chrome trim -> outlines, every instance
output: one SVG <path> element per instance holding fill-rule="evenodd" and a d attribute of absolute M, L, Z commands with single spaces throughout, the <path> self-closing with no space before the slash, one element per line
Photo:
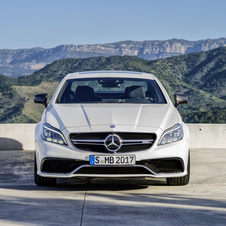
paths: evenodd
<path fill-rule="evenodd" d="M 140 140 L 136 139 L 138 140 L 121 140 L 124 142 L 140 142 L 145 143 L 150 142 L 148 143 L 153 142 L 153 139 L 144 139 Z"/>
<path fill-rule="evenodd" d="M 95 145 L 106 145 L 104 144 L 105 140 L 76 140 L 72 139 L 73 144 L 78 144 Z M 154 140 L 152 139 L 148 140 L 121 140 L 122 142 L 121 146 L 122 145 L 130 145 L 147 144 L 152 144 Z"/>
<path fill-rule="evenodd" d="M 115 153 L 123 146 L 136 145 L 144 145 L 146 144 L 153 145 L 154 143 L 157 139 L 121 139 L 121 137 L 115 132 L 113 133 L 109 132 L 108 136 L 104 139 L 95 139 L 97 140 L 89 139 L 71 139 L 70 136 L 71 134 L 68 135 L 68 137 L 73 147 L 79 149 L 79 150 L 83 150 L 81 147 L 81 149 L 75 146 L 78 145 L 96 145 L 105 146 L 106 150 L 107 151 Z M 106 140 L 109 136 L 113 136 L 113 135 L 117 136 L 119 139 L 121 144 L 119 145 L 120 147 L 115 150 L 110 150 L 108 149 L 106 144 Z"/>
<path fill-rule="evenodd" d="M 79 142 L 73 141 L 73 144 L 77 144 L 90 145 L 104 145 L 104 143 L 91 143 L 87 142 L 89 143 L 83 142 Z"/>
<path fill-rule="evenodd" d="M 75 140 L 73 139 L 70 141 L 75 142 L 94 142 L 92 143 L 96 142 L 94 143 L 100 142 L 98 143 L 103 142 L 103 144 L 105 140 L 83 140 L 85 139 L 81 140 Z"/>
<path fill-rule="evenodd" d="M 137 145 L 148 144 L 152 144 L 150 143 L 125 143 L 127 144 L 122 144 L 122 146 L 127 145 Z"/>
<path fill-rule="evenodd" d="M 104 140 L 77 140 L 71 139 L 71 142 L 75 145 L 76 144 L 91 145 L 104 145 Z"/>
<path fill-rule="evenodd" d="M 122 145 L 122 141 L 120 137 L 116 134 L 110 134 L 105 138 L 104 142 L 104 145 L 107 150 L 114 153 L 121 148 Z M 116 144 L 114 138 L 114 137 L 118 138 L 119 144 Z M 107 144 L 108 137 L 109 139 L 111 136 L 111 143 Z M 112 150 L 112 149 L 109 148 L 109 146 L 112 146 L 113 144 L 116 148 Z"/>
<path fill-rule="evenodd" d="M 113 167 L 141 167 L 146 169 L 154 175 L 156 175 L 156 173 L 155 173 L 147 167 L 142 165 L 97 165 L 99 166 L 95 165 L 85 165 L 81 166 L 76 169 L 69 174 L 73 174 L 80 169 L 86 167 L 104 167 L 108 166 Z M 104 174 L 107 175 L 109 174 Z M 103 173 L 102 175 L 104 175 Z M 134 175 L 136 175 L 135 173 Z"/>
<path fill-rule="evenodd" d="M 132 145 L 135 144 L 133 145 L 140 144 L 152 144 L 154 140 L 152 139 L 148 140 L 122 140 L 122 145 Z"/>
<path fill-rule="evenodd" d="M 76 172 L 77 171 L 82 168 L 87 167 L 105 167 L 110 165 L 102 165 L 98 166 L 88 165 L 83 165 L 85 166 L 81 166 L 72 171 L 73 172 L 67 173 L 49 173 L 48 171 L 48 174 L 58 175 L 62 175 L 69 176 L 75 174 Z M 122 165 L 119 165 L 115 166 L 110 166 L 113 167 L 141 167 L 146 169 L 153 175 L 159 175 L 155 173 L 145 166 L 139 165 L 128 165 L 120 166 Z M 143 174 L 127 174 L 130 175 L 143 175 Z M 103 175 L 111 175 L 109 174 L 100 174 Z M 83 174 L 86 175 L 92 175 L 90 174 Z M 40 171 L 44 174 L 46 173 L 44 172 Z M 92 174 L 95 175 L 100 175 L 98 174 Z M 148 175 L 149 174 L 145 174 L 144 175 Z M 126 173 L 125 175 L 127 175 Z"/>

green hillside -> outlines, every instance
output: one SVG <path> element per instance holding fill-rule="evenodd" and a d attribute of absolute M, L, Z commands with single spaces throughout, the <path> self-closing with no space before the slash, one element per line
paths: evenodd
<path fill-rule="evenodd" d="M 31 74 L 56 60 L 67 58 L 83 58 L 103 56 L 105 57 L 114 56 L 125 56 L 123 55 L 134 56 L 148 60 L 154 60 L 191 53 L 211 50 L 226 45 L 226 38 L 221 38 L 217 39 L 210 39 L 194 41 L 190 41 L 181 39 L 159 40 L 133 41 L 129 40 L 112 43 L 85 45 L 61 45 L 48 49 L 42 48 L 20 49 L 13 50 L 9 49 L 0 49 L 0 73 L 12 77 L 17 77 L 23 75 L 27 75 Z"/>
<path fill-rule="evenodd" d="M 189 104 L 180 106 L 179 109 L 185 122 L 200 123 L 226 123 L 226 115 L 224 111 L 226 104 L 226 47 L 220 47 L 220 48 L 205 52 L 193 53 L 152 61 L 145 60 L 137 57 L 129 56 L 95 57 L 80 59 L 73 58 L 56 61 L 31 75 L 18 77 L 18 79 L 12 79 L 2 75 L 0 77 L 0 123 L 16 123 L 37 122 L 41 119 L 42 106 L 33 105 L 33 97 L 35 93 L 44 92 L 48 92 L 52 96 L 57 85 L 65 75 L 69 73 L 82 71 L 111 70 L 138 71 L 151 73 L 158 77 L 168 92 L 172 100 L 175 92 L 185 93 L 189 99 Z"/>

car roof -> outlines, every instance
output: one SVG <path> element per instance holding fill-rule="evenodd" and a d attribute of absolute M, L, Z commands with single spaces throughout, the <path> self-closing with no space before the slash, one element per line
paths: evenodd
<path fill-rule="evenodd" d="M 72 73 L 67 75 L 67 79 L 87 78 L 104 77 L 114 77 L 131 78 L 139 78 L 155 80 L 155 76 L 151 74 L 139 72 L 125 71 L 112 71 L 108 70 L 110 71 L 91 71 Z"/>

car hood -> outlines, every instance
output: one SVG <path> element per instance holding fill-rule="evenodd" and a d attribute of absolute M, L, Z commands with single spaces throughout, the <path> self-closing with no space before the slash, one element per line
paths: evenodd
<path fill-rule="evenodd" d="M 179 115 L 175 107 L 169 104 L 55 104 L 47 108 L 46 115 L 46 122 L 59 129 L 62 130 L 66 128 L 72 130 L 69 128 L 78 128 L 75 130 L 80 131 L 78 130 L 84 131 L 84 128 L 87 128 L 87 131 L 95 131 L 95 127 L 102 128 L 105 130 L 112 125 L 119 128 L 124 128 L 132 127 L 134 128 L 139 127 L 146 128 L 144 127 L 159 128 L 164 130 L 174 125 L 179 122 Z"/>

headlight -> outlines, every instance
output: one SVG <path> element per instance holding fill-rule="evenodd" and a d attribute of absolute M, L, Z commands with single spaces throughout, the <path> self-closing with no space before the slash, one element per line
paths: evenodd
<path fill-rule="evenodd" d="M 176 124 L 176 125 L 168 129 L 163 133 L 161 137 L 158 145 L 162 145 L 171 143 L 176 142 L 182 139 L 183 137 L 183 132 L 182 125 L 180 124 Z"/>
<path fill-rule="evenodd" d="M 53 127 L 48 124 L 44 124 L 43 126 L 42 133 L 42 139 L 47 141 L 50 142 L 63 145 L 67 145 L 67 143 L 62 133 L 57 129 Z"/>

